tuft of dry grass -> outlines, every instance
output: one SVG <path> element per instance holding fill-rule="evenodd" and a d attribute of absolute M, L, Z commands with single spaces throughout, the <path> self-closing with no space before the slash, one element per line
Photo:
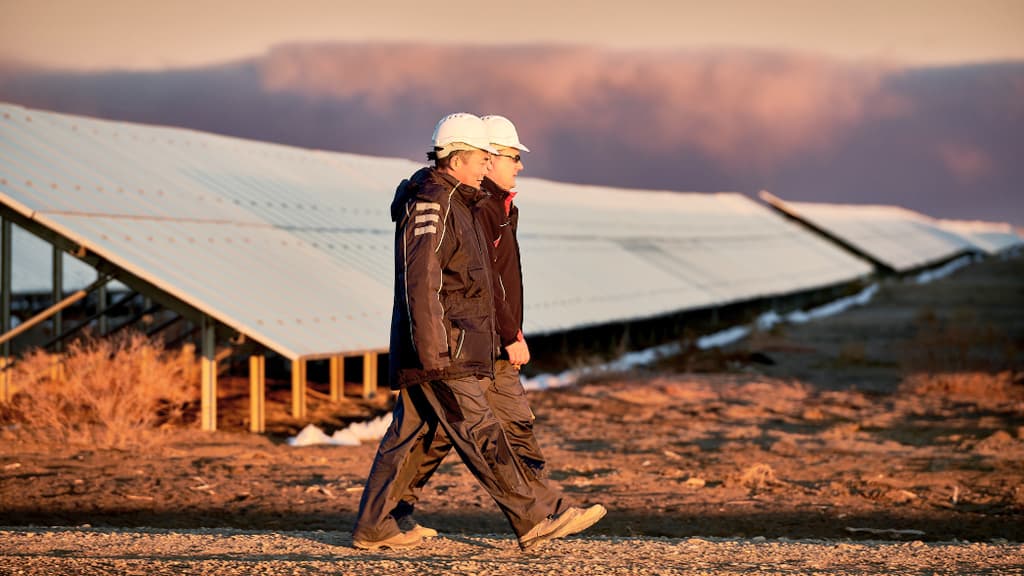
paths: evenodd
<path fill-rule="evenodd" d="M 919 396 L 936 396 L 955 400 L 996 404 L 1024 401 L 1024 386 L 1014 380 L 1014 373 L 1009 370 L 994 374 L 981 371 L 929 373 L 924 372 L 908 375 L 900 385 L 900 391 Z"/>
<path fill-rule="evenodd" d="M 746 468 L 737 476 L 729 479 L 728 485 L 739 485 L 755 491 L 773 486 L 782 484 L 776 476 L 775 472 L 770 465 L 762 463 L 757 463 Z"/>
<path fill-rule="evenodd" d="M 53 355 L 39 349 L 27 354 L 13 367 L 12 380 L 16 388 L 12 401 L 0 413 L 0 419 L 16 425 L 16 429 L 37 439 L 104 448 L 125 448 L 143 439 L 145 432 L 164 425 L 182 423 L 192 416 L 199 393 L 199 374 L 193 350 L 187 347 L 177 351 L 169 351 L 143 335 L 136 333 L 107 339 L 87 339 L 72 344 L 65 355 Z"/>

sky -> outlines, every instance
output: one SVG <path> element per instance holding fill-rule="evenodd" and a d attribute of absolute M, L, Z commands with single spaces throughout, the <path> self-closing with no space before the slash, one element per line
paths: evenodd
<path fill-rule="evenodd" d="M 663 0 L 597 1 L 503 0 L 490 3 L 438 3 L 421 0 L 397 0 L 380 2 L 321 0 L 0 0 L 0 60 L 71 70 L 154 70 L 203 66 L 256 56 L 281 43 L 330 42 L 422 42 L 448 44 L 580 44 L 619 49 L 753 48 L 803 52 L 841 59 L 883 61 L 914 65 L 942 65 L 1024 59 L 1024 0 L 721 0 L 709 1 Z"/>

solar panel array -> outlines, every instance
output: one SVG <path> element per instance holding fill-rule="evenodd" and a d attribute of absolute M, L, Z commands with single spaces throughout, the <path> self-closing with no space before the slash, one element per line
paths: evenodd
<path fill-rule="evenodd" d="M 816 203 L 785 201 L 768 193 L 762 192 L 762 199 L 784 212 L 830 234 L 879 262 L 898 272 L 907 271 L 941 262 L 961 254 L 980 251 L 978 247 L 961 235 L 941 227 L 935 220 L 919 213 L 896 206 Z"/>
<path fill-rule="evenodd" d="M 291 359 L 386 350 L 392 302 L 393 228 L 388 212 L 395 185 L 422 165 L 410 161 L 308 150 L 181 129 L 96 120 L 0 104 L 0 200 L 6 207 L 98 255 L 133 276 Z M 526 332 L 540 333 L 718 305 L 846 282 L 871 273 L 871 266 L 741 195 L 639 191 L 575 185 L 525 178 L 520 180 L 521 234 L 526 282 Z"/>
<path fill-rule="evenodd" d="M 961 236 L 991 255 L 997 254 L 1024 244 L 1024 239 L 1014 229 L 1010 224 L 980 221 L 953 220 L 941 219 L 937 221 L 938 225 L 945 229 Z"/>

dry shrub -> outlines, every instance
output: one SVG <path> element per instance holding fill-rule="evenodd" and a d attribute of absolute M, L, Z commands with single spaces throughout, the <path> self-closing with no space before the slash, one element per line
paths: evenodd
<path fill-rule="evenodd" d="M 1019 368 L 1024 349 L 1020 340 L 1012 337 L 999 326 L 978 316 L 977 312 L 969 309 L 957 309 L 940 314 L 929 308 L 924 308 L 914 319 L 915 336 L 902 343 L 901 363 L 904 373 L 926 372 L 930 373 L 983 371 L 993 373 Z"/>
<path fill-rule="evenodd" d="M 1019 445 L 1019 441 L 1015 439 L 1007 432 L 1003 430 L 998 430 L 989 436 L 976 443 L 974 447 L 974 451 L 979 453 L 992 455 L 1007 454 Z"/>
<path fill-rule="evenodd" d="M 1014 381 L 1015 374 L 1009 370 L 994 374 L 986 372 L 967 372 L 918 373 L 907 376 L 900 385 L 901 392 L 919 396 L 936 396 L 964 401 L 981 402 L 995 405 L 1024 400 L 1024 386 Z"/>
<path fill-rule="evenodd" d="M 184 422 L 198 398 L 199 377 L 194 356 L 190 347 L 171 352 L 141 334 L 135 333 L 107 339 L 88 339 L 72 344 L 66 354 L 59 356 L 37 350 L 26 355 L 15 365 L 12 377 L 16 390 L 11 403 L 4 412 L 3 419 L 16 423 L 19 430 L 39 440 L 77 444 L 82 443 L 101 448 L 122 448 L 134 443 L 147 431 L 162 425 Z"/>
<path fill-rule="evenodd" d="M 766 488 L 770 486 L 782 484 L 777 478 L 773 469 L 769 465 L 761 463 L 757 463 L 745 469 L 735 480 L 738 484 L 752 490 L 756 490 Z"/>

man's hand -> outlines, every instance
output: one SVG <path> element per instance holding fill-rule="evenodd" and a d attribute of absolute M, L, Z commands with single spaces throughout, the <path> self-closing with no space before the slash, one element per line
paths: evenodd
<path fill-rule="evenodd" d="M 526 364 L 530 361 L 530 355 L 528 347 L 524 339 L 506 346 L 506 350 L 508 354 L 510 363 L 516 368 Z"/>

